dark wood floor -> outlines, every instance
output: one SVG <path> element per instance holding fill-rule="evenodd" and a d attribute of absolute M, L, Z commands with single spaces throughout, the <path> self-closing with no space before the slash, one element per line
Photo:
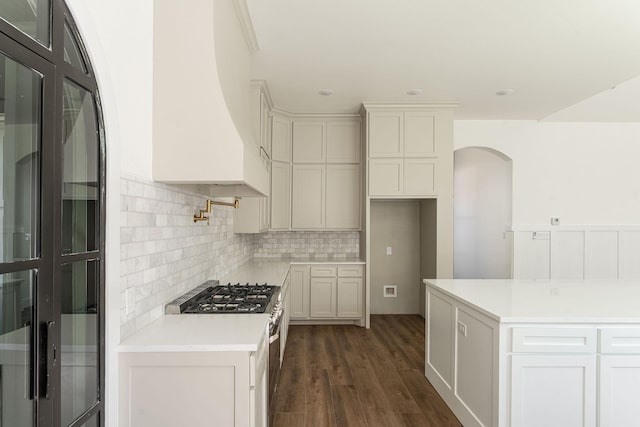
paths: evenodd
<path fill-rule="evenodd" d="M 291 326 L 279 386 L 271 412 L 273 427 L 306 426 L 328 427 L 353 426 L 457 426 L 461 425 L 424 376 L 424 319 L 416 315 L 371 315 L 371 330 L 354 326 Z"/>

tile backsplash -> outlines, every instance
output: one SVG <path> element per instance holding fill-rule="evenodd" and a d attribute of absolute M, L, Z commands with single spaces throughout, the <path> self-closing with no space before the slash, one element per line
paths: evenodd
<path fill-rule="evenodd" d="M 253 257 L 254 235 L 233 234 L 233 208 L 213 206 L 209 224 L 202 222 L 194 224 L 193 215 L 205 207 L 207 197 L 172 186 L 132 177 L 121 178 L 121 215 L 120 294 L 121 340 L 125 338 L 162 315 L 166 303 L 208 279 L 224 275 L 236 269 Z"/>
<path fill-rule="evenodd" d="M 359 257 L 359 232 L 271 232 L 257 235 L 233 233 L 233 208 L 213 206 L 209 225 L 204 222 L 193 224 L 193 215 L 205 207 L 207 197 L 183 187 L 162 184 L 141 178 L 128 176 L 121 178 L 120 279 L 120 330 L 121 340 L 126 338 L 162 315 L 166 303 L 208 279 L 226 275 L 253 258 L 268 259 L 301 259 L 336 260 Z"/>
<path fill-rule="evenodd" d="M 322 259 L 337 260 L 359 256 L 359 232 L 330 232 L 283 231 L 260 234 L 256 236 L 254 257 L 266 259 L 298 259 L 302 258 L 323 260 Z"/>

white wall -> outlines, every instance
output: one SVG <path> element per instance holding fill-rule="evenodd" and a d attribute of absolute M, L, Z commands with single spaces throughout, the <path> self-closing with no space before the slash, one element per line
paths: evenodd
<path fill-rule="evenodd" d="M 568 278 L 581 279 L 640 279 L 640 226 L 640 169 L 636 165 L 640 152 L 640 123 L 541 123 L 529 121 L 456 121 L 455 125 L 454 148 L 485 146 L 501 151 L 513 159 L 513 278 L 556 279 Z M 550 226 L 551 216 L 560 218 L 560 226 Z"/>
<path fill-rule="evenodd" d="M 637 160 L 640 156 L 640 123 L 540 123 L 533 121 L 454 121 L 454 149 L 475 146 L 490 147 L 502 152 L 513 160 L 513 224 L 549 224 L 550 216 L 559 217 L 561 224 L 640 224 L 640 170 L 637 166 Z"/>
<path fill-rule="evenodd" d="M 465 279 L 495 279 L 511 277 L 511 234 L 506 232 L 511 231 L 512 187 L 512 163 L 510 159 L 494 150 L 486 148 L 468 147 L 455 151 L 454 156 L 454 278 Z"/>
<path fill-rule="evenodd" d="M 150 178 L 152 153 L 151 145 L 152 29 L 153 0 L 147 0 L 66 0 L 75 19 L 90 56 L 97 78 L 104 115 L 107 146 L 107 164 L 106 297 L 106 426 L 117 426 L 117 347 L 120 341 L 120 182 L 121 170 L 131 175 Z"/>

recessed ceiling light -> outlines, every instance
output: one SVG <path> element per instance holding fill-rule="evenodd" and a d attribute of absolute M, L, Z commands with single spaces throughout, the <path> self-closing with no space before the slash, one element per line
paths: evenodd
<path fill-rule="evenodd" d="M 496 95 L 499 96 L 505 96 L 513 94 L 516 91 L 513 89 L 502 89 L 504 90 L 500 90 L 496 91 Z"/>
<path fill-rule="evenodd" d="M 329 96 L 333 94 L 334 92 L 333 90 L 329 89 L 323 89 L 318 92 L 321 96 Z"/>
<path fill-rule="evenodd" d="M 406 94 L 410 96 L 416 96 L 422 94 L 423 90 L 421 89 L 409 89 L 411 90 L 407 90 Z"/>

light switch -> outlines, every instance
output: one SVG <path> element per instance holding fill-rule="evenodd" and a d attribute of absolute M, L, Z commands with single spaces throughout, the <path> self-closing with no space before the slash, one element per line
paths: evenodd
<path fill-rule="evenodd" d="M 386 249 L 386 255 L 392 255 L 392 248 L 391 246 L 387 246 Z"/>

